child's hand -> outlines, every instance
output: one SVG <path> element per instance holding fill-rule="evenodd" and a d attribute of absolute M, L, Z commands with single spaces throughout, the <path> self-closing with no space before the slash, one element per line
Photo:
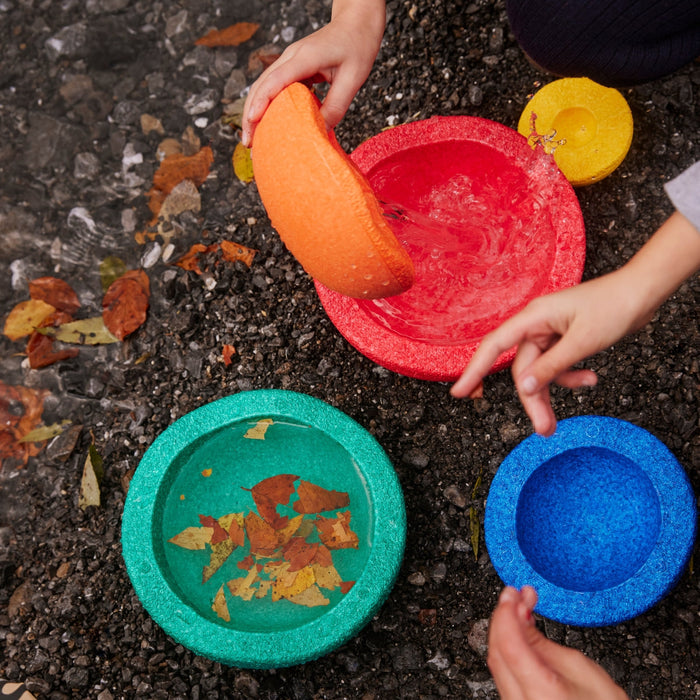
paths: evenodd
<path fill-rule="evenodd" d="M 314 33 L 290 45 L 275 63 L 268 67 L 251 87 L 244 109 L 242 124 L 242 141 L 246 146 L 251 146 L 255 128 L 272 99 L 289 84 L 299 81 L 329 82 L 330 88 L 321 108 L 321 113 L 329 129 L 333 128 L 343 117 L 356 93 L 368 77 L 380 46 L 385 24 L 385 9 L 383 0 L 335 0 L 331 22 Z"/>
<path fill-rule="evenodd" d="M 601 667 L 576 650 L 560 646 L 543 636 L 535 627 L 532 612 L 538 598 L 535 590 L 526 586 L 519 592 L 514 588 L 506 587 L 501 594 L 490 624 L 488 664 L 502 700 L 626 700 L 628 696 L 624 692 Z"/>
<path fill-rule="evenodd" d="M 677 212 L 668 219 L 631 260 L 618 270 L 599 278 L 534 300 L 521 311 L 485 337 L 462 375 L 450 392 L 457 397 L 465 397 L 474 391 L 501 353 L 517 346 L 512 373 L 521 401 L 537 432 L 546 436 L 554 433 L 556 422 L 549 396 L 549 384 L 553 382 L 569 388 L 595 385 L 598 377 L 590 370 L 570 370 L 575 363 L 608 347 L 627 334 L 639 329 L 649 321 L 660 304 L 688 277 L 700 268 L 700 234 L 683 215 Z"/>

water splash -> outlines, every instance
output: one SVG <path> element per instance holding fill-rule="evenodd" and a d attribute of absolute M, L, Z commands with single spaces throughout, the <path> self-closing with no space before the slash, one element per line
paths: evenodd
<path fill-rule="evenodd" d="M 553 155 L 558 147 L 564 146 L 567 142 L 566 138 L 556 139 L 557 133 L 556 129 L 552 129 L 548 134 L 540 134 L 537 130 L 536 123 L 537 115 L 533 110 L 530 115 L 529 124 L 530 132 L 528 136 L 528 144 L 534 149 L 540 149 L 545 153 L 549 155 Z"/>

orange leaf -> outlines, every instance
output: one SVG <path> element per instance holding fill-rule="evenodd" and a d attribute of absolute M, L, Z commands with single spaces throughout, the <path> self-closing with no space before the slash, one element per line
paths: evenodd
<path fill-rule="evenodd" d="M 216 244 L 209 246 L 199 243 L 191 246 L 188 252 L 183 257 L 178 260 L 175 264 L 183 269 L 196 272 L 197 274 L 201 275 L 202 271 L 199 266 L 199 255 L 203 253 L 209 253 L 216 249 Z"/>
<path fill-rule="evenodd" d="M 248 570 L 252 567 L 255 562 L 253 555 L 248 555 L 248 556 L 236 563 L 238 568 L 244 570 Z"/>
<path fill-rule="evenodd" d="M 206 146 L 193 155 L 187 156 L 180 154 L 174 154 L 165 157 L 154 175 L 153 184 L 149 192 L 149 207 L 156 218 L 165 199 L 175 186 L 184 180 L 192 180 L 198 188 L 206 180 L 214 159 L 212 148 Z"/>
<path fill-rule="evenodd" d="M 304 538 L 298 537 L 292 537 L 283 549 L 283 558 L 290 563 L 289 572 L 297 571 L 309 565 L 314 561 L 319 545 L 317 542 L 307 542 Z"/>
<path fill-rule="evenodd" d="M 37 369 L 42 368 L 50 365 L 56 362 L 75 357 L 79 354 L 79 348 L 72 348 L 54 351 L 53 346 L 55 341 L 53 337 L 34 331 L 31 335 L 27 344 L 26 351 L 31 369 Z M 53 326 L 58 326 L 71 321 L 72 317 L 69 313 L 57 311 L 48 317 L 41 323 L 40 327 Z"/>
<path fill-rule="evenodd" d="M 340 585 L 341 593 L 345 594 L 354 586 L 355 582 L 353 581 L 343 581 Z"/>
<path fill-rule="evenodd" d="M 351 514 L 349 510 L 339 514 L 334 518 L 327 518 L 320 516 L 315 520 L 321 542 L 330 549 L 358 548 L 359 544 L 359 540 L 357 534 L 353 532 L 350 526 Z"/>
<path fill-rule="evenodd" d="M 251 266 L 255 255 L 258 251 L 244 246 L 235 242 L 226 240 L 222 240 L 220 244 L 222 255 L 225 260 L 229 262 L 234 262 L 239 260 L 243 262 L 249 267 Z"/>
<path fill-rule="evenodd" d="M 146 319 L 149 302 L 149 293 L 150 287 L 148 278 L 142 270 L 134 270 L 127 273 L 113 282 L 108 289 L 103 298 L 103 318 L 105 325 L 112 335 L 121 340 L 141 326 Z"/>
<path fill-rule="evenodd" d="M 229 344 L 224 344 L 222 352 L 224 364 L 228 367 L 232 364 L 232 357 L 236 351 L 234 346 Z"/>
<path fill-rule="evenodd" d="M 79 309 L 81 305 L 77 295 L 70 285 L 63 280 L 53 277 L 48 276 L 29 281 L 29 293 L 31 298 L 41 300 L 51 305 L 60 311 L 72 314 Z"/>
<path fill-rule="evenodd" d="M 213 528 L 213 533 L 210 541 L 212 545 L 215 545 L 230 538 L 229 537 L 228 532 L 222 527 L 216 519 L 211 516 L 198 515 L 201 526 L 208 528 Z"/>
<path fill-rule="evenodd" d="M 279 545 L 277 534 L 274 528 L 258 516 L 255 512 L 251 511 L 245 518 L 245 529 L 250 543 L 251 553 L 255 555 L 264 556 L 273 556 Z"/>
<path fill-rule="evenodd" d="M 293 507 L 296 512 L 307 514 L 334 510 L 349 506 L 349 495 L 345 492 L 327 490 L 310 482 L 302 480 L 297 490 L 299 497 L 299 501 L 295 502 Z"/>
<path fill-rule="evenodd" d="M 249 40 L 259 28 L 259 24 L 244 22 L 239 22 L 221 30 L 212 30 L 195 42 L 196 45 L 201 45 L 209 47 L 232 46 L 237 46 Z"/>
<path fill-rule="evenodd" d="M 29 458 L 39 453 L 41 448 L 30 442 L 23 443 L 18 442 L 40 423 L 43 410 L 44 401 L 50 392 L 43 390 L 34 390 L 19 386 L 6 385 L 0 381 L 0 467 L 5 459 L 18 463 L 18 467 L 25 466 Z"/>
<path fill-rule="evenodd" d="M 245 532 L 243 528 L 237 520 L 233 520 L 229 528 L 228 533 L 229 537 L 236 545 L 241 547 L 244 546 L 245 540 Z"/>
<path fill-rule="evenodd" d="M 277 505 L 287 505 L 294 490 L 294 483 L 299 476 L 289 474 L 280 474 L 263 480 L 250 489 L 254 501 L 261 517 L 276 530 L 283 528 L 288 522 L 288 518 L 280 516 L 277 511 Z"/>
<path fill-rule="evenodd" d="M 333 565 L 332 555 L 329 549 L 323 544 L 319 544 L 319 546 L 317 550 L 314 558 L 313 563 L 318 565 L 322 567 L 328 567 Z"/>

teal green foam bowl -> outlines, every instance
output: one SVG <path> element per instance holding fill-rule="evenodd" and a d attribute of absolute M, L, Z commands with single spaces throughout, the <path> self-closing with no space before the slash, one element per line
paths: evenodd
<path fill-rule="evenodd" d="M 131 481 L 122 521 L 122 551 L 129 577 L 146 611 L 172 638 L 198 654 L 230 666 L 245 668 L 277 668 L 305 663 L 326 654 L 352 638 L 374 616 L 392 588 L 402 561 L 405 543 L 406 519 L 402 491 L 391 462 L 373 437 L 344 413 L 311 396 L 281 390 L 261 390 L 241 393 L 210 403 L 184 416 L 167 428 L 146 452 Z M 288 478 L 290 486 L 271 516 L 251 489 L 264 480 L 276 481 Z M 302 482 L 343 495 L 344 503 L 322 502 L 331 510 L 308 512 L 308 500 L 302 505 Z M 265 515 L 275 523 L 279 546 L 261 549 L 255 526 Z M 317 553 L 311 563 L 290 553 L 293 544 Z"/>

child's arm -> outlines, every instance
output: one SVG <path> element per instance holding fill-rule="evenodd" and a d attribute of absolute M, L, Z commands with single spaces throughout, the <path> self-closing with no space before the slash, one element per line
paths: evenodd
<path fill-rule="evenodd" d="M 520 312 L 486 336 L 459 380 L 453 386 L 451 392 L 455 397 L 465 397 L 475 390 L 501 353 L 517 345 L 518 349 L 511 370 L 521 401 L 537 432 L 547 436 L 555 432 L 556 422 L 549 396 L 549 384 L 553 381 L 569 388 L 594 385 L 598 379 L 592 370 L 575 370 L 569 369 L 577 362 L 608 347 L 625 335 L 637 330 L 647 323 L 664 300 L 673 293 L 682 282 L 700 268 L 700 233 L 681 213 L 675 212 L 627 264 L 610 274 L 534 300 Z"/>
<path fill-rule="evenodd" d="M 270 66 L 251 87 L 244 109 L 242 125 L 242 140 L 245 145 L 251 145 L 255 128 L 270 102 L 280 91 L 293 82 L 313 79 L 317 76 L 329 83 L 330 87 L 321 109 L 321 113 L 329 129 L 334 127 L 342 118 L 354 96 L 369 75 L 380 46 L 385 26 L 385 0 L 334 0 L 330 23 L 312 34 L 290 45 L 275 63 Z"/>
<path fill-rule="evenodd" d="M 501 700 L 629 700 L 624 692 L 601 667 L 576 650 L 558 645 L 545 637 L 535 627 L 532 612 L 538 598 L 534 589 L 526 586 L 521 591 L 508 587 L 503 590 L 490 623 L 488 664 L 494 678 Z"/>

